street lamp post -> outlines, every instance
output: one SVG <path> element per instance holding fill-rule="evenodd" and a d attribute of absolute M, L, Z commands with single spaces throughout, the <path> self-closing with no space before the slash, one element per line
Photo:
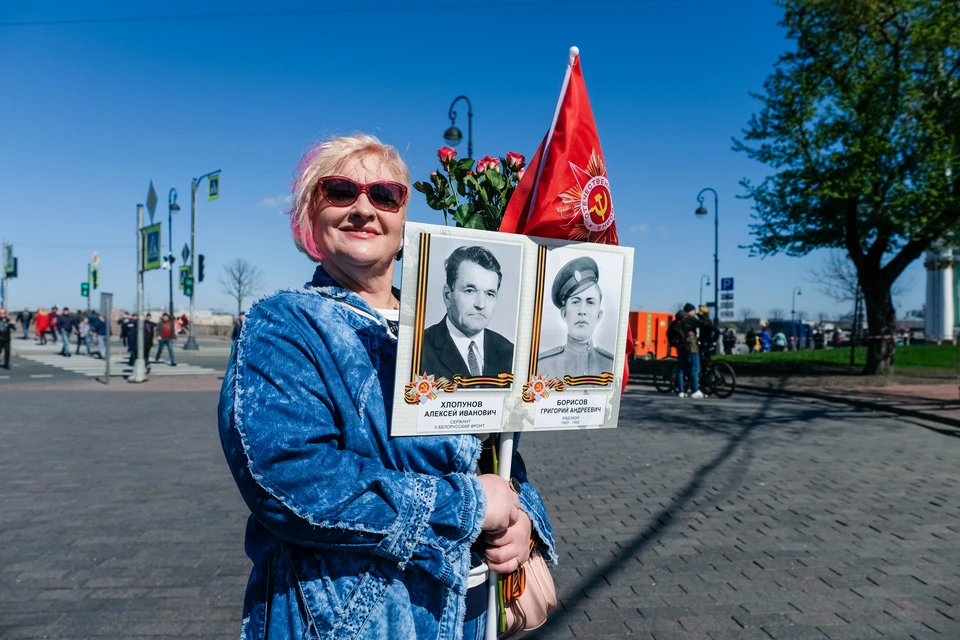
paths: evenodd
<path fill-rule="evenodd" d="M 454 99 L 450 107 L 448 115 L 451 121 L 451 125 L 444 134 L 444 140 L 452 146 L 456 146 L 462 139 L 462 134 L 455 124 L 457 113 L 453 108 L 459 100 L 466 100 L 468 107 L 468 143 L 467 156 L 473 159 L 472 134 L 472 105 L 469 99 L 465 96 L 461 95 Z"/>
<path fill-rule="evenodd" d="M 704 280 L 706 280 L 706 285 L 709 286 L 710 284 L 709 275 L 703 274 L 700 279 L 700 287 L 699 302 L 698 306 L 702 306 L 703 302 L 702 298 L 703 294 Z"/>
<path fill-rule="evenodd" d="M 169 316 L 168 320 L 170 327 L 170 335 L 175 337 L 174 324 L 173 277 L 174 269 L 175 257 L 173 253 L 172 234 L 172 212 L 181 210 L 177 202 L 177 192 L 175 188 L 171 188 L 168 195 L 168 247 L 169 253 L 168 258 L 169 272 Z"/>
<path fill-rule="evenodd" d="M 218 170 L 201 176 L 192 180 L 191 185 L 191 235 L 190 278 L 196 278 L 196 256 L 197 256 L 195 243 L 196 237 L 196 219 L 197 191 L 200 184 L 203 180 L 219 174 L 221 170 Z M 199 347 L 194 336 L 195 316 L 195 295 L 197 287 L 197 281 L 195 280 L 194 287 L 190 297 L 189 312 L 188 337 L 183 349 L 194 351 L 199 350 Z"/>
<path fill-rule="evenodd" d="M 792 295 L 791 322 L 795 322 L 796 312 L 795 303 L 797 295 L 802 295 L 802 291 L 800 286 L 796 286 L 793 288 Z"/>
<path fill-rule="evenodd" d="M 700 206 L 696 209 L 695 214 L 698 216 L 706 216 L 708 212 L 703 205 L 704 198 L 703 194 L 708 191 L 712 192 L 714 196 L 715 226 L 715 246 L 714 261 L 715 265 L 714 276 L 714 328 L 718 327 L 719 323 L 719 306 L 718 302 L 719 296 L 719 274 L 718 267 L 719 263 L 718 256 L 718 197 L 717 192 L 712 188 L 708 187 L 701 190 L 697 196 L 697 200 Z"/>

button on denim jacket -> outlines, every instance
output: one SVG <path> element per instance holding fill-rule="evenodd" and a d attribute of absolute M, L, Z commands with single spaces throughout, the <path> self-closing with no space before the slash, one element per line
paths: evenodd
<path fill-rule="evenodd" d="M 384 319 L 356 294 L 338 287 L 320 267 L 306 289 L 277 292 L 257 302 L 247 315 L 224 379 L 219 407 L 219 428 L 222 446 L 234 478 L 252 514 L 248 521 L 245 548 L 253 563 L 244 604 L 241 638 L 461 639 L 471 544 L 479 537 L 486 507 L 485 494 L 474 469 L 482 446 L 476 436 L 389 437 L 397 344 Z M 523 484 L 520 501 L 549 557 L 556 561 L 553 535 L 541 498 L 528 482 L 521 457 L 514 457 L 513 473 Z"/>

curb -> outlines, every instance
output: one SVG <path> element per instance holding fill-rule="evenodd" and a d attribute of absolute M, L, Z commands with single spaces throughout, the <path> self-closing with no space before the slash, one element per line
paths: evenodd
<path fill-rule="evenodd" d="M 864 409 L 920 419 L 960 429 L 960 419 L 948 417 L 917 410 L 893 406 L 888 404 L 851 397 L 846 397 L 814 391 L 808 391 L 795 389 L 773 388 L 738 383 L 736 389 L 748 393 L 758 395 L 776 395 L 814 399 L 853 406 Z"/>

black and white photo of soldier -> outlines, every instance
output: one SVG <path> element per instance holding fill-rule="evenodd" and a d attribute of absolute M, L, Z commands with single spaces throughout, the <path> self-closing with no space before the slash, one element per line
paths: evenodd
<path fill-rule="evenodd" d="M 501 301 L 501 296 L 507 288 L 504 284 L 504 272 L 509 273 L 511 279 L 519 278 L 521 249 L 515 245 L 505 245 L 511 263 L 507 272 L 490 247 L 478 245 L 458 246 L 442 261 L 443 284 L 442 289 L 443 318 L 424 330 L 421 346 L 420 373 L 453 380 L 456 375 L 466 378 L 491 377 L 513 372 L 514 350 L 519 283 L 511 281 L 509 299 Z M 431 275 L 441 266 L 433 261 L 435 248 L 442 255 L 442 239 L 432 238 L 430 271 Z M 428 322 L 430 305 L 436 305 L 436 289 L 428 288 Z M 509 338 L 489 327 L 496 319 Z M 497 318 L 503 309 L 509 316 Z"/>
<path fill-rule="evenodd" d="M 610 350 L 596 344 L 597 330 L 604 317 L 604 296 L 600 284 L 600 269 L 596 260 L 589 256 L 580 256 L 567 261 L 556 274 L 549 290 L 551 303 L 559 312 L 565 331 L 565 341 L 560 345 L 541 351 L 538 355 L 537 373 L 542 375 L 544 379 L 587 376 L 598 376 L 603 373 L 612 373 L 614 369 L 614 355 Z M 617 323 L 615 305 L 608 305 L 613 315 L 612 334 L 615 340 Z M 619 280 L 622 274 L 616 273 L 607 276 Z M 544 317 L 550 312 L 545 300 Z M 603 335 L 609 335 L 612 331 L 605 331 Z"/>

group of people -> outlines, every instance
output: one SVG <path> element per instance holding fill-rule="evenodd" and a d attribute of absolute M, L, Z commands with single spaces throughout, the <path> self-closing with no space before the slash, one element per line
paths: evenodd
<path fill-rule="evenodd" d="M 165 346 L 169 352 L 169 366 L 176 366 L 173 344 L 177 334 L 176 322 L 172 320 L 169 314 L 163 313 L 159 324 L 154 322 L 152 314 L 147 312 L 143 322 L 144 355 L 149 370 L 150 356 L 155 340 L 159 335 L 159 340 L 153 362 L 159 363 Z M 121 344 L 127 348 L 129 356 L 129 365 L 133 366 L 137 358 L 138 345 L 136 337 L 139 318 L 137 313 L 132 314 L 124 312 L 118 322 L 120 329 L 120 336 Z"/>
<path fill-rule="evenodd" d="M 670 346 L 676 349 L 679 362 L 677 380 L 680 397 L 703 398 L 704 395 L 700 389 L 700 372 L 703 364 L 708 360 L 720 333 L 709 318 L 709 309 L 704 305 L 698 309 L 688 302 L 682 309 L 677 311 L 668 329 L 667 335 Z"/>
<path fill-rule="evenodd" d="M 99 358 L 105 357 L 108 331 L 108 324 L 103 315 L 96 312 L 90 312 L 86 315 L 79 313 L 73 314 L 67 306 L 61 310 L 54 305 L 48 313 L 45 308 L 40 308 L 35 315 L 27 308 L 19 311 L 14 322 L 6 321 L 12 326 L 18 325 L 22 331 L 22 340 L 29 339 L 30 325 L 34 325 L 36 337 L 41 344 L 46 344 L 48 334 L 54 344 L 61 342 L 62 347 L 59 353 L 65 357 L 71 357 L 70 348 L 71 339 L 75 334 L 77 341 L 75 354 L 80 355 L 82 348 L 86 348 L 87 355 Z M 6 365 L 9 365 L 9 338 L 7 345 Z"/>

